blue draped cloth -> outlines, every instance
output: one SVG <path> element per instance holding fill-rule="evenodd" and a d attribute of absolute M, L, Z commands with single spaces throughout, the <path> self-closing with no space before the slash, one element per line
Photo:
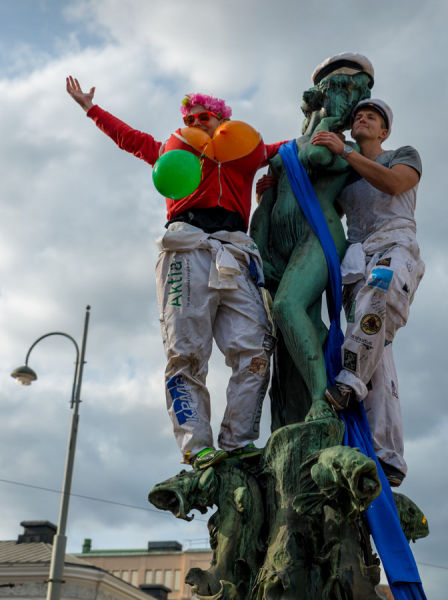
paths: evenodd
<path fill-rule="evenodd" d="M 355 407 L 340 414 L 345 423 L 344 444 L 358 448 L 366 455 L 375 460 L 382 487 L 381 494 L 370 505 L 366 513 L 368 524 L 395 600 L 426 600 L 417 567 L 411 550 L 401 527 L 391 489 L 374 452 L 373 443 L 363 404 L 357 402 Z M 286 170 L 290 185 L 300 207 L 321 244 L 328 266 L 329 280 L 327 288 L 327 300 L 330 323 L 329 332 L 324 351 L 328 382 L 334 385 L 336 376 L 342 368 L 341 359 L 341 348 L 344 338 L 340 324 L 340 315 L 342 307 L 342 284 L 338 254 L 326 220 L 305 169 L 299 160 L 296 142 L 293 140 L 280 147 L 279 151 Z"/>
<path fill-rule="evenodd" d="M 342 283 L 339 257 L 325 218 L 311 183 L 303 166 L 298 159 L 298 152 L 295 140 L 292 140 L 280 147 L 279 152 L 284 163 L 291 187 L 302 210 L 312 229 L 320 241 L 328 265 L 329 279 L 327 290 L 327 300 L 330 323 L 329 331 L 324 350 L 325 362 L 327 370 L 327 378 L 330 383 L 334 383 L 334 379 L 341 370 L 342 366 L 341 357 L 341 349 L 344 339 L 340 323 L 340 316 L 342 308 Z"/>

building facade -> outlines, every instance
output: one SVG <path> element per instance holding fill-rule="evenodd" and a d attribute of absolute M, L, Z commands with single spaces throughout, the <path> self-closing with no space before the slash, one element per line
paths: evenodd
<path fill-rule="evenodd" d="M 90 563 L 135 586 L 154 585 L 169 587 L 168 600 L 188 600 L 192 597 L 190 586 L 184 583 L 186 575 L 190 568 L 196 567 L 205 570 L 209 569 L 212 558 L 212 553 L 210 549 L 183 550 L 182 545 L 175 541 L 157 542 L 148 542 L 148 547 L 144 549 L 110 550 L 93 550 L 90 539 L 84 541 L 82 554 L 75 554 L 77 558 L 84 559 Z M 387 600 L 394 600 L 388 585 L 378 585 L 377 589 L 378 597 Z"/>
<path fill-rule="evenodd" d="M 137 587 L 143 585 L 162 585 L 171 590 L 168 594 L 168 600 L 189 600 L 191 596 L 191 587 L 185 583 L 185 577 L 189 570 L 194 567 L 206 570 L 210 567 L 212 553 L 210 549 L 191 549 L 183 550 L 182 545 L 177 542 L 170 541 L 164 542 L 148 542 L 147 549 L 97 550 L 92 548 L 91 540 L 85 540 L 83 546 L 83 553 L 74 555 L 80 559 L 84 559 L 88 562 Z"/>
<path fill-rule="evenodd" d="M 13 599 L 32 600 L 45 599 L 47 595 L 53 537 L 57 527 L 47 521 L 25 521 L 21 523 L 25 529 L 24 534 L 19 535 L 17 540 L 7 541 L 0 541 L 0 599 Z M 159 589 L 146 586 L 140 589 L 102 569 L 67 553 L 65 556 L 61 600 L 70 600 L 82 598 L 84 600 L 150 600 L 164 600 L 163 594 L 165 590 L 159 585 Z"/>

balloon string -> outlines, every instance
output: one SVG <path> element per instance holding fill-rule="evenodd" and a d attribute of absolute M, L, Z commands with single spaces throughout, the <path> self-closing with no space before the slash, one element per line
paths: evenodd
<path fill-rule="evenodd" d="M 206 152 L 209 145 L 214 140 L 210 139 L 210 143 L 209 141 L 204 147 L 202 153 L 200 157 L 201 173 L 201 182 L 203 179 L 203 175 L 204 173 L 203 168 L 206 156 Z M 214 158 L 214 154 L 213 152 L 213 156 Z"/>
<path fill-rule="evenodd" d="M 211 138 L 210 141 L 206 143 L 205 147 L 204 145 L 202 156 L 205 158 L 208 147 L 213 141 Z M 214 153 L 213 151 L 213 158 L 215 158 Z"/>

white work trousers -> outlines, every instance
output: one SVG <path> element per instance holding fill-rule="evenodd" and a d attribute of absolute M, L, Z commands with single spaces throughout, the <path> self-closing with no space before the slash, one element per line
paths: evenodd
<path fill-rule="evenodd" d="M 397 373 L 392 352 L 393 344 L 388 344 L 384 349 L 382 358 L 371 378 L 371 387 L 364 401 L 364 407 L 371 432 L 375 451 L 378 458 L 397 469 L 406 475 L 407 471 L 407 465 L 404 459 L 404 446 L 401 409 L 399 397 Z"/>
<path fill-rule="evenodd" d="M 358 282 L 345 288 L 347 319 L 347 329 L 342 351 L 343 369 L 336 378 L 338 382 L 346 384 L 354 389 L 359 400 L 363 400 L 376 451 L 378 457 L 405 473 L 407 469 L 403 456 L 404 450 L 401 411 L 398 393 L 398 384 L 392 351 L 392 342 L 398 329 L 406 324 L 408 318 L 410 303 L 424 272 L 424 263 L 405 248 L 400 246 L 394 246 L 385 252 L 375 254 L 368 263 L 365 278 Z"/>
<path fill-rule="evenodd" d="M 221 245 L 214 239 L 215 251 L 204 248 L 161 252 L 156 269 L 161 328 L 167 363 L 165 374 L 167 408 L 173 424 L 175 437 L 185 461 L 204 448 L 214 446 L 210 420 L 210 397 L 205 383 L 214 338 L 232 372 L 227 389 L 227 404 L 218 439 L 219 448 L 229 451 L 243 446 L 258 439 L 262 405 L 269 379 L 269 358 L 272 348 L 272 338 L 269 324 L 259 289 L 250 276 L 247 261 L 237 260 L 241 272 L 234 275 L 235 289 L 214 289 L 209 287 L 210 276 L 216 256 L 216 244 Z"/>

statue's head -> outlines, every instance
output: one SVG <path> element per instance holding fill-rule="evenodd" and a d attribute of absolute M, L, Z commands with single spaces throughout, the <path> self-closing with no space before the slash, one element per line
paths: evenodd
<path fill-rule="evenodd" d="M 350 124 L 350 115 L 354 107 L 360 100 L 370 97 L 370 91 L 374 81 L 374 70 L 370 61 L 363 55 L 351 53 L 343 53 L 328 58 L 316 67 L 312 75 L 313 87 L 303 93 L 302 110 L 306 117 L 303 126 L 304 133 L 313 112 L 318 111 L 321 117 L 337 117 L 340 130 L 348 128 Z"/>
<path fill-rule="evenodd" d="M 159 509 L 171 511 L 176 517 L 190 521 L 194 518 L 188 514 L 191 510 L 195 509 L 199 510 L 203 514 L 207 512 L 207 508 L 212 506 L 215 501 L 215 497 L 218 487 L 218 481 L 214 468 L 210 467 L 205 470 L 195 470 L 187 471 L 183 470 L 175 476 L 167 480 L 156 485 L 151 491 L 148 496 L 149 501 Z"/>

